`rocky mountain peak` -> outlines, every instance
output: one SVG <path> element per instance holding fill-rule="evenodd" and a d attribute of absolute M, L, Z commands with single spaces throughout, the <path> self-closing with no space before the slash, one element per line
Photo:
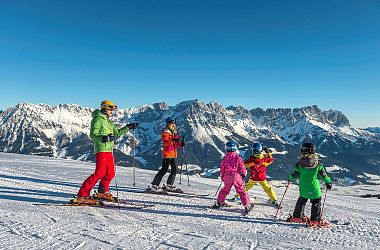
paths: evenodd
<path fill-rule="evenodd" d="M 305 141 L 317 144 L 318 150 L 330 164 L 341 165 L 351 170 L 350 174 L 355 175 L 366 171 L 370 173 L 376 172 L 374 168 L 380 166 L 380 158 L 377 153 L 380 149 L 379 136 L 369 132 L 351 127 L 347 118 L 342 112 L 334 110 L 323 111 L 315 105 L 299 108 L 270 108 L 266 109 L 258 108 L 250 110 L 240 106 L 225 108 L 217 102 L 204 103 L 198 100 L 189 100 L 170 107 L 164 102 L 127 109 L 119 109 L 111 118 L 117 126 L 121 127 L 130 122 L 140 122 L 140 127 L 134 132 L 139 143 L 135 153 L 144 164 L 146 168 L 156 168 L 161 160 L 161 146 L 160 134 L 165 125 L 165 119 L 169 116 L 175 117 L 181 136 L 186 135 L 186 148 L 188 162 L 202 169 L 219 166 L 221 156 L 224 152 L 224 143 L 229 140 L 235 140 L 240 146 L 249 145 L 256 141 L 260 142 L 279 151 L 287 152 L 286 157 L 278 155 L 277 166 L 291 159 L 297 159 L 299 152 L 299 145 Z M 0 151 L 66 157 L 77 159 L 92 159 L 92 142 L 89 136 L 92 109 L 72 104 L 53 105 L 21 103 L 0 113 Z M 132 161 L 128 156 L 132 150 L 129 145 L 133 137 L 131 132 L 118 140 L 116 146 L 118 157 L 127 162 Z M 365 146 L 367 157 L 361 155 L 362 150 L 356 150 Z M 281 171 L 277 170 L 273 176 L 281 175 Z M 370 158 L 367 162 L 368 154 Z"/>

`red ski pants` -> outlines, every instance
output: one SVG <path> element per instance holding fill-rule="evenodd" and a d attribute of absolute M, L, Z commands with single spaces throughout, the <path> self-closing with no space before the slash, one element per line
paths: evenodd
<path fill-rule="evenodd" d="M 113 152 L 97 152 L 96 155 L 96 167 L 95 172 L 86 179 L 83 183 L 78 193 L 78 196 L 89 196 L 92 189 L 99 180 L 100 179 L 99 187 L 99 191 L 103 193 L 104 192 L 108 192 L 108 188 L 112 180 L 115 176 L 115 169 Z"/>

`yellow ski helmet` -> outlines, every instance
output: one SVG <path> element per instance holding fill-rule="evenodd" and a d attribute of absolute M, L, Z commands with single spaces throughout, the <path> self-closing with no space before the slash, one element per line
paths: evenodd
<path fill-rule="evenodd" d="M 112 101 L 106 100 L 105 100 L 101 102 L 101 104 L 100 108 L 103 110 L 109 110 L 114 111 L 112 110 L 117 110 L 117 105 L 115 105 Z"/>

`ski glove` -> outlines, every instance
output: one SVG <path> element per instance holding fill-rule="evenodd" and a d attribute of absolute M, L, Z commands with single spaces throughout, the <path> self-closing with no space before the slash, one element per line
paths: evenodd
<path fill-rule="evenodd" d="M 111 134 L 106 135 L 108 136 L 102 136 L 102 142 L 104 143 L 114 141 L 115 136 Z"/>
<path fill-rule="evenodd" d="M 269 149 L 266 147 L 263 148 L 264 152 L 265 150 L 265 153 L 269 154 L 267 153 L 270 153 Z"/>
<path fill-rule="evenodd" d="M 332 184 L 330 183 L 326 183 L 326 188 L 329 190 L 333 189 L 332 188 Z"/>
<path fill-rule="evenodd" d="M 182 149 L 184 146 L 185 148 L 185 143 L 182 139 L 181 144 Z"/>
<path fill-rule="evenodd" d="M 293 175 L 289 175 L 288 177 L 288 181 L 291 182 L 294 180 L 294 176 Z"/>
<path fill-rule="evenodd" d="M 171 140 L 175 142 L 177 143 L 181 143 L 181 139 L 179 138 L 175 138 Z"/>
<path fill-rule="evenodd" d="M 137 128 L 139 125 L 139 123 L 130 123 L 125 126 L 129 128 L 128 129 L 132 130 Z"/>

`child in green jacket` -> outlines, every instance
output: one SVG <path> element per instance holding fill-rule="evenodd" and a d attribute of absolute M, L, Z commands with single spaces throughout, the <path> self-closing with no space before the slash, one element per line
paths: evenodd
<path fill-rule="evenodd" d="M 321 165 L 316 154 L 316 146 L 311 143 L 303 143 L 301 150 L 301 156 L 294 168 L 293 173 L 289 175 L 288 180 L 292 181 L 299 178 L 299 191 L 300 195 L 297 201 L 293 214 L 293 218 L 289 219 L 295 221 L 299 220 L 303 220 L 305 218 L 304 211 L 306 204 L 309 199 L 312 204 L 310 221 L 315 222 L 320 222 L 321 218 L 321 190 L 319 180 L 323 180 L 329 190 L 332 188 L 331 179 L 327 175 L 325 167 Z"/>

